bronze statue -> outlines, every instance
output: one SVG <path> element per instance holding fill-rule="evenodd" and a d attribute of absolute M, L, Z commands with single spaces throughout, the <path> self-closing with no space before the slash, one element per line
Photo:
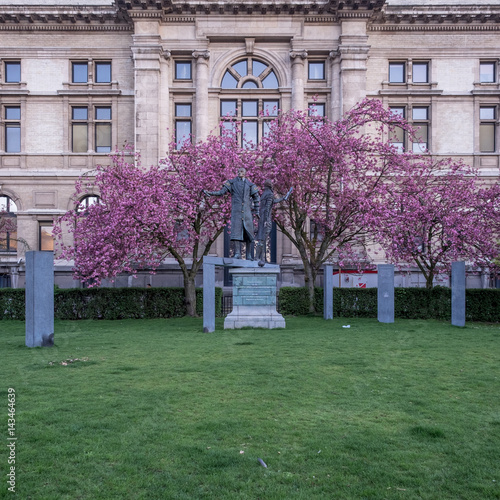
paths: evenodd
<path fill-rule="evenodd" d="M 266 251 L 267 239 L 270 233 L 272 226 L 272 206 L 283 201 L 287 201 L 294 188 L 290 188 L 287 194 L 280 198 L 274 198 L 274 194 L 272 181 L 268 179 L 264 182 L 264 189 L 260 201 L 260 215 L 257 236 L 256 234 L 257 246 L 256 259 L 259 260 L 259 266 L 263 266 L 267 260 Z"/>
<path fill-rule="evenodd" d="M 253 216 L 259 217 L 259 206 L 260 198 L 257 186 L 246 178 L 246 168 L 239 168 L 237 177 L 225 182 L 221 190 L 217 191 L 211 191 L 203 190 L 204 194 L 208 196 L 222 196 L 227 193 L 231 193 L 231 232 L 230 239 L 235 242 L 235 253 L 234 258 L 241 259 L 241 243 L 246 242 L 246 260 L 253 260 L 253 251 L 252 244 L 254 237 Z"/>

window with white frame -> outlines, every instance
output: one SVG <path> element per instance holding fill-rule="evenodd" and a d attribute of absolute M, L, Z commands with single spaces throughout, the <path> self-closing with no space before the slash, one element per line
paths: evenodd
<path fill-rule="evenodd" d="M 95 83 L 111 83 L 112 79 L 111 68 L 112 66 L 111 61 L 89 61 L 87 60 L 83 61 L 71 61 L 71 83 L 85 84 L 91 81 Z"/>
<path fill-rule="evenodd" d="M 419 84 L 425 83 L 429 83 L 430 79 L 429 78 L 429 62 L 412 61 L 412 82 Z"/>
<path fill-rule="evenodd" d="M 21 152 L 21 107 L 18 105 L 5 105 L 3 108 L 4 134 L 4 149 L 6 153 L 17 153 Z"/>
<path fill-rule="evenodd" d="M 326 80 L 325 65 L 325 61 L 308 61 L 308 80 Z"/>
<path fill-rule="evenodd" d="M 480 64 L 480 83 L 496 83 L 497 79 L 497 63 L 494 61 L 481 61 Z"/>
<path fill-rule="evenodd" d="M 406 63 L 398 61 L 396 62 L 389 62 L 389 83 L 406 83 Z"/>
<path fill-rule="evenodd" d="M 112 118 L 111 111 L 112 113 L 111 106 L 95 106 L 95 152 L 100 153 L 107 153 L 111 152 L 112 146 L 111 127 L 112 129 L 111 118 Z"/>
<path fill-rule="evenodd" d="M 406 119 L 413 127 L 416 133 L 411 138 L 411 145 L 408 144 L 409 140 L 408 135 L 403 128 L 396 126 L 390 134 L 389 140 L 397 150 L 399 152 L 403 152 L 409 148 L 415 153 L 422 154 L 428 152 L 430 146 L 429 142 L 430 134 L 430 106 L 422 105 L 415 105 L 408 111 L 407 106 L 390 106 L 391 111 L 395 117 Z"/>
<path fill-rule="evenodd" d="M 191 141 L 192 135 L 192 103 L 175 103 L 175 136 L 176 148 L 177 150 L 181 149 L 184 144 Z"/>
<path fill-rule="evenodd" d="M 496 134 L 497 126 L 496 122 L 497 118 L 497 107 L 492 105 L 480 106 L 480 128 L 479 132 L 480 152 L 490 153 L 496 151 Z"/>
<path fill-rule="evenodd" d="M 112 149 L 112 107 L 108 105 L 82 106 L 76 105 L 71 107 L 71 151 L 75 153 L 85 153 L 92 150 L 98 153 L 109 153 Z M 93 138 L 93 144 L 89 144 L 89 138 Z"/>
<path fill-rule="evenodd" d="M 389 141 L 396 149 L 400 153 L 406 149 L 406 135 L 404 129 L 400 127 L 395 126 L 393 130 L 390 132 Z M 406 118 L 406 106 L 390 106 L 390 109 L 393 115 L 397 118 Z"/>
<path fill-rule="evenodd" d="M 72 152 L 77 153 L 86 153 L 88 150 L 88 131 L 89 125 L 88 121 L 89 115 L 87 106 L 73 106 L 72 108 L 71 121 L 71 136 Z"/>
<path fill-rule="evenodd" d="M 412 124 L 415 129 L 415 136 L 413 139 L 412 148 L 414 153 L 426 153 L 429 148 L 429 133 L 430 123 L 429 106 L 413 106 L 412 111 Z"/>
<path fill-rule="evenodd" d="M 21 83 L 21 65 L 20 61 L 4 61 L 4 79 L 5 83 Z"/>
<path fill-rule="evenodd" d="M 429 61 L 415 61 L 409 60 L 407 61 L 389 61 L 389 83 L 400 84 L 404 84 L 410 82 L 414 84 L 430 84 L 430 65 Z"/>

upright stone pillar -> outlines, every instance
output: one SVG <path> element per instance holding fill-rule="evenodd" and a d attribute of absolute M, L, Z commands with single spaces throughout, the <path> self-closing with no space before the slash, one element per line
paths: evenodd
<path fill-rule="evenodd" d="M 160 61 L 164 54 L 161 45 L 161 38 L 158 32 L 158 23 L 156 19 L 152 21 L 139 21 L 135 23 L 135 34 L 133 38 L 132 52 L 134 63 L 135 95 L 134 103 L 135 107 L 135 148 L 141 155 L 141 164 L 146 167 L 157 164 L 160 157 L 165 151 L 160 151 L 160 98 L 161 94 Z"/>
<path fill-rule="evenodd" d="M 304 110 L 304 86 L 305 64 L 308 54 L 306 50 L 300 51 L 291 50 L 290 53 L 292 68 L 292 108 L 295 110 Z"/>
<path fill-rule="evenodd" d="M 378 321 L 384 323 L 394 323 L 394 265 L 390 264 L 377 265 L 378 275 L 378 290 L 377 297 Z"/>
<path fill-rule="evenodd" d="M 26 282 L 25 286 L 26 308 L 26 329 L 25 343 L 27 347 L 46 347 L 53 346 L 54 342 L 54 261 L 53 252 L 41 251 L 30 251 L 26 253 Z"/>
<path fill-rule="evenodd" d="M 342 31 L 339 48 L 342 109 L 342 114 L 348 111 L 352 108 L 361 100 L 366 97 L 366 79 L 368 54 L 370 46 L 367 44 L 368 38 L 366 31 L 366 20 L 354 20 L 349 18 L 341 21 Z"/>
<path fill-rule="evenodd" d="M 340 74 L 340 53 L 337 49 L 337 51 L 331 51 L 329 55 L 331 62 L 331 80 L 332 84 L 331 103 L 331 113 L 332 121 L 336 121 L 341 119 L 342 115 L 342 88 Z"/>
<path fill-rule="evenodd" d="M 203 268 L 203 332 L 208 333 L 215 331 L 215 265 L 204 261 L 209 259 L 204 259 Z"/>
<path fill-rule="evenodd" d="M 451 305 L 452 313 L 452 325 L 461 327 L 465 327 L 466 297 L 465 291 L 466 285 L 465 262 L 452 262 L 451 281 L 451 287 L 452 301 Z"/>
<path fill-rule="evenodd" d="M 210 53 L 208 50 L 195 50 L 192 54 L 196 61 L 196 116 L 195 120 L 196 128 L 195 132 L 196 138 L 196 142 L 205 140 L 209 134 L 208 107 L 208 101 L 209 71 L 208 64 Z"/>
<path fill-rule="evenodd" d="M 333 319 L 333 265 L 324 265 L 324 319 L 326 320 Z"/>

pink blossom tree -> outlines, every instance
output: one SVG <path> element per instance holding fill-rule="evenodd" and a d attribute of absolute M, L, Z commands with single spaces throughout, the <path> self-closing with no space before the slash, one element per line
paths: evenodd
<path fill-rule="evenodd" d="M 85 211 L 78 210 L 78 205 L 60 219 L 55 233 L 61 235 L 65 225 L 70 228 L 74 240 L 72 245 L 61 245 L 63 258 L 73 259 L 75 263 L 75 278 L 98 286 L 103 278 L 113 278 L 123 272 L 135 274 L 138 269 L 156 270 L 166 257 L 170 256 L 176 259 L 183 273 L 187 314 L 196 315 L 195 278 L 205 257 L 229 220 L 229 199 L 207 199 L 201 191 L 208 186 L 221 186 L 226 179 L 234 177 L 237 167 L 251 165 L 253 154 L 236 147 L 234 138 L 226 135 L 222 137 L 211 136 L 203 143 L 191 144 L 187 141 L 179 151 L 174 148 L 160 164 L 146 169 L 141 167 L 137 158 L 135 162 L 127 161 L 127 155 L 123 152 L 112 156 L 112 165 L 98 167 L 95 177 L 93 189 L 99 193 L 100 203 L 92 205 Z M 83 194 L 86 179 L 82 179 L 77 186 L 76 199 Z"/>
<path fill-rule="evenodd" d="M 413 159 L 407 172 L 391 177 L 391 188 L 388 192 L 387 203 L 380 215 L 377 225 L 377 235 L 389 261 L 399 264 L 415 264 L 425 277 L 427 288 L 432 288 L 435 277 L 441 272 L 449 272 L 453 261 L 463 260 L 473 265 L 494 270 L 498 265 L 495 261 L 500 253 L 499 234 L 500 218 L 500 191 L 498 183 L 488 186 L 482 182 L 478 172 L 462 163 L 447 159 L 434 162 L 431 157 L 421 157 Z"/>
<path fill-rule="evenodd" d="M 260 153 L 261 161 L 256 171 L 252 173 L 254 181 L 261 185 L 266 178 L 272 179 L 276 192 L 285 194 L 291 185 L 295 188 L 292 196 L 275 211 L 275 222 L 297 249 L 304 267 L 305 281 L 309 294 L 309 310 L 314 313 L 314 289 L 316 278 L 322 267 L 327 261 L 336 261 L 342 267 L 349 265 L 364 265 L 367 258 L 365 248 L 376 221 L 374 214 L 380 212 L 387 189 L 386 177 L 404 167 L 403 157 L 388 140 L 392 131 L 398 126 L 406 130 L 411 129 L 402 119 L 383 107 L 381 101 L 365 99 L 356 106 L 341 119 L 334 122 L 303 112 L 291 111 L 280 116 L 270 124 L 269 132 L 262 142 Z"/>

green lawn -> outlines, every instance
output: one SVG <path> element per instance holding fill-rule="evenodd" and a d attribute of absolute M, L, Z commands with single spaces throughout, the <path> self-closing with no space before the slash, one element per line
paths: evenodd
<path fill-rule="evenodd" d="M 223 330 L 219 319 L 215 333 L 203 334 L 201 319 L 56 322 L 55 348 L 24 348 L 24 322 L 0 321 L 0 390 L 3 407 L 0 498 L 45 499 L 264 499 L 455 499 L 473 500 L 500 499 L 500 325 L 471 323 L 460 329 L 440 321 L 400 320 L 388 325 L 372 319 L 337 319 L 327 322 L 318 317 L 287 318 L 286 330 Z M 7 415 L 9 387 L 16 390 L 16 495 L 7 491 Z"/>

